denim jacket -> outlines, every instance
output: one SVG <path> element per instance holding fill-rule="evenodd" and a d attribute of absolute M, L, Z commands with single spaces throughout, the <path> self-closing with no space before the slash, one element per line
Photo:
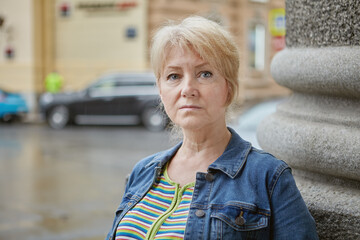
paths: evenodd
<path fill-rule="evenodd" d="M 218 239 L 247 239 L 255 240 L 271 239 L 282 240 L 318 239 L 315 223 L 306 206 L 296 186 L 289 165 L 269 154 L 252 147 L 250 143 L 244 140 L 233 130 L 229 128 L 232 134 L 231 140 L 223 154 L 209 166 L 207 173 L 197 172 L 196 180 L 185 232 L 184 239 L 192 240 L 209 239 L 213 240 Z M 164 166 L 172 157 L 182 144 L 181 143 L 166 151 L 160 152 L 144 159 L 137 163 L 129 178 L 122 201 L 118 207 L 112 228 L 107 237 L 109 240 L 114 239 L 117 226 L 126 213 L 144 197 L 161 171 Z"/>

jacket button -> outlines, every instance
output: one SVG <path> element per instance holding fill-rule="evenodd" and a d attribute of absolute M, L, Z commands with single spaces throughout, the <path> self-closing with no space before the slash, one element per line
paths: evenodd
<path fill-rule="evenodd" d="M 235 223 L 240 226 L 241 226 L 245 224 L 245 219 L 240 215 L 235 219 Z"/>
<path fill-rule="evenodd" d="M 208 182 L 212 182 L 214 179 L 215 178 L 213 174 L 209 173 L 208 172 L 205 176 L 205 178 Z"/>
<path fill-rule="evenodd" d="M 130 207 L 132 204 L 133 203 L 129 202 L 126 204 Z"/>
<path fill-rule="evenodd" d="M 205 212 L 202 210 L 198 209 L 197 211 L 196 209 L 195 215 L 200 218 L 205 216 Z"/>

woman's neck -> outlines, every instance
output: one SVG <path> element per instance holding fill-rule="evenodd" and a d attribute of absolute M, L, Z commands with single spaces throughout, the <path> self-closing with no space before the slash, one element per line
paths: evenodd
<path fill-rule="evenodd" d="M 223 154 L 231 138 L 231 134 L 224 123 L 224 128 L 210 129 L 206 131 L 185 131 L 183 128 L 184 140 L 182 145 L 170 162 L 167 169 L 169 177 L 175 182 L 179 183 L 181 187 L 188 183 L 195 181 L 197 172 L 206 172 L 210 164 L 211 164 L 219 157 Z"/>
<path fill-rule="evenodd" d="M 184 137 L 182 146 L 179 150 L 182 156 L 192 156 L 196 155 L 201 154 L 221 155 L 225 149 L 231 137 L 231 134 L 227 128 L 225 124 L 223 126 L 215 128 L 211 128 L 204 130 L 190 130 L 192 131 L 183 130 Z"/>

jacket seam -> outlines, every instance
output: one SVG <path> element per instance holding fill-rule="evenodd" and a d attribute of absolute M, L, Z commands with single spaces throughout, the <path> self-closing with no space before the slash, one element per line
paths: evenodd
<path fill-rule="evenodd" d="M 270 200 L 271 200 L 273 192 L 274 192 L 275 187 L 277 183 L 284 171 L 288 169 L 291 170 L 290 167 L 284 164 L 285 165 L 280 165 L 282 166 L 278 168 L 273 179 L 275 178 L 275 179 L 270 187 Z"/>

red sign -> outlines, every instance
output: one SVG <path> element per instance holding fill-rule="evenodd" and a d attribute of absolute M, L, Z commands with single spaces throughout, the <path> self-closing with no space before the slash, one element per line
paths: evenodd
<path fill-rule="evenodd" d="M 117 6 L 120 10 L 124 10 L 129 8 L 133 8 L 137 6 L 137 2 L 119 2 L 117 5 Z"/>
<path fill-rule="evenodd" d="M 63 18 L 64 17 L 68 17 L 70 14 L 70 6 L 67 2 L 64 2 L 59 6 L 60 14 Z"/>
<path fill-rule="evenodd" d="M 286 44 L 285 40 L 285 36 L 281 36 L 277 37 L 273 37 L 272 40 L 272 46 L 275 51 L 279 51 L 285 48 Z"/>
<path fill-rule="evenodd" d="M 94 11 L 119 10 L 121 11 L 126 10 L 137 7 L 138 5 L 137 1 L 135 0 L 126 0 L 124 1 L 108 1 L 88 2 L 82 2 L 77 5 L 77 8 L 89 11 Z"/>

